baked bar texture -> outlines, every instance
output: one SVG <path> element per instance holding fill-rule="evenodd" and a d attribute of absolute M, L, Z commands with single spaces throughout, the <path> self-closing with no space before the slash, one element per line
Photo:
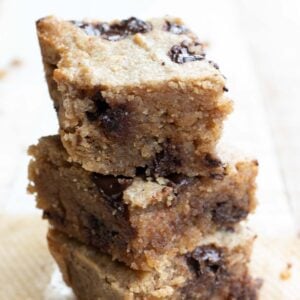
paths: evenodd
<path fill-rule="evenodd" d="M 79 300 L 110 299 L 116 300 L 143 299 L 184 299 L 253 300 L 257 299 L 257 286 L 248 273 L 248 263 L 254 237 L 247 230 L 239 228 L 236 232 L 220 232 L 203 240 L 194 250 L 182 256 L 178 256 L 172 260 L 164 259 L 156 270 L 148 271 L 141 271 L 133 270 L 122 263 L 112 260 L 110 256 L 98 252 L 94 249 L 78 242 L 55 230 L 50 230 L 48 234 L 48 243 L 50 251 L 58 264 L 66 283 L 72 288 Z"/>
<path fill-rule="evenodd" d="M 232 109 L 232 102 L 224 96 L 225 81 L 216 64 L 206 58 L 202 44 L 194 34 L 177 18 L 153 19 L 145 22 L 135 18 L 109 23 L 97 21 L 88 22 L 66 21 L 53 17 L 47 17 L 37 21 L 37 29 L 45 71 L 50 93 L 57 111 L 60 127 L 60 134 L 65 148 L 73 160 L 80 163 L 87 170 L 103 174 L 129 176 L 134 177 L 137 167 L 147 168 L 149 173 L 165 176 L 174 172 L 191 176 L 223 173 L 223 167 L 220 161 L 215 155 L 214 150 L 221 133 L 223 121 Z"/>
<path fill-rule="evenodd" d="M 57 229 L 87 244 L 95 247 L 106 253 L 110 254 L 113 258 L 124 262 L 132 268 L 146 270 L 153 268 L 159 263 L 161 254 L 167 253 L 171 256 L 189 251 L 195 247 L 202 236 L 211 233 L 220 228 L 232 228 L 254 210 L 256 204 L 255 193 L 255 179 L 257 171 L 257 161 L 241 161 L 227 164 L 223 176 L 212 178 L 197 177 L 193 178 L 176 174 L 165 178 L 159 177 L 147 177 L 142 174 L 136 178 L 105 176 L 84 170 L 80 165 L 69 161 L 68 156 L 61 143 L 59 136 L 48 136 L 40 139 L 38 145 L 30 146 L 29 153 L 33 158 L 29 166 L 30 192 L 35 193 L 38 207 L 43 210 L 43 216 Z"/>

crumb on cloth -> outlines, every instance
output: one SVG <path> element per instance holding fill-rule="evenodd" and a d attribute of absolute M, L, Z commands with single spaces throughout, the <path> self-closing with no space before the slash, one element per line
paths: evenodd
<path fill-rule="evenodd" d="M 9 61 L 9 63 L 4 67 L 0 68 L 0 80 L 6 77 L 11 69 L 20 67 L 23 63 L 24 62 L 20 59 L 18 58 L 14 58 Z"/>
<path fill-rule="evenodd" d="M 291 275 L 292 264 L 291 263 L 287 263 L 284 270 L 280 273 L 280 279 L 282 280 L 286 280 L 290 279 Z"/>

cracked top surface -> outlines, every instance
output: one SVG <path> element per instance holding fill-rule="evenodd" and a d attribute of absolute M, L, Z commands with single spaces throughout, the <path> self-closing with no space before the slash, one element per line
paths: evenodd
<path fill-rule="evenodd" d="M 184 25 L 180 19 L 169 17 L 144 21 L 135 18 L 107 23 L 96 21 L 65 21 L 53 16 L 49 16 L 39 20 L 37 24 L 38 35 L 41 46 L 44 61 L 57 67 L 53 74 L 56 81 L 71 83 L 83 88 L 89 88 L 100 85 L 104 89 L 110 87 L 143 85 L 148 86 L 163 82 L 174 82 L 179 85 L 190 86 L 194 89 L 198 87 L 222 93 L 225 83 L 224 78 L 214 63 L 207 59 L 201 41 Z"/>

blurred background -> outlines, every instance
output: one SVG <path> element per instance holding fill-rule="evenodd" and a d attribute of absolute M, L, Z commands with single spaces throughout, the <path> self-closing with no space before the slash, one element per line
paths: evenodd
<path fill-rule="evenodd" d="M 5 225 L 8 219 L 21 218 L 41 214 L 35 208 L 33 197 L 26 194 L 28 158 L 26 152 L 28 146 L 37 142 L 38 137 L 56 133 L 58 127 L 56 118 L 48 93 L 44 77 L 35 28 L 35 21 L 44 16 L 53 14 L 66 19 L 81 19 L 85 17 L 107 20 L 135 16 L 142 18 L 170 15 L 181 16 L 199 36 L 201 40 L 209 44 L 208 57 L 217 62 L 228 81 L 229 95 L 235 102 L 235 111 L 225 124 L 224 140 L 234 146 L 258 158 L 260 165 L 260 172 L 258 180 L 258 196 L 260 203 L 256 215 L 252 217 L 251 226 L 260 234 L 269 238 L 295 236 L 299 233 L 300 217 L 300 79 L 300 0 L 226 0 L 195 1 L 159 0 L 146 1 L 142 0 L 97 1 L 93 0 L 46 0 L 42 1 L 0 0 L 0 125 L 1 135 L 0 158 L 0 227 L 7 232 L 9 228 Z M 281 299 L 300 299 L 286 296 Z M 284 243 L 278 242 L 280 247 Z"/>

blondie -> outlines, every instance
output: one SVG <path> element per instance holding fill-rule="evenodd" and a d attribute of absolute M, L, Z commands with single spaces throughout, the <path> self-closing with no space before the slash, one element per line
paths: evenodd
<path fill-rule="evenodd" d="M 122 263 L 113 260 L 107 255 L 99 253 L 91 247 L 82 244 L 57 231 L 50 230 L 48 234 L 48 243 L 50 251 L 57 262 L 63 275 L 65 282 L 72 288 L 79 300 L 86 300 L 103 299 L 107 300 L 152 299 L 166 299 L 221 300 L 225 299 L 236 300 L 240 299 L 247 300 L 257 300 L 257 285 L 248 274 L 248 263 L 254 237 L 247 230 L 239 228 L 236 232 L 218 232 L 213 236 L 208 236 L 199 243 L 197 247 L 190 252 L 172 259 L 162 259 L 160 266 L 153 271 L 142 271 L 132 270 Z"/>
<path fill-rule="evenodd" d="M 135 176 L 138 167 L 146 168 L 148 173 L 166 176 L 172 173 L 178 173 L 191 176 L 223 173 L 223 167 L 214 150 L 221 133 L 223 121 L 232 109 L 231 101 L 223 94 L 226 90 L 225 81 L 216 64 L 206 58 L 203 45 L 193 33 L 177 18 L 166 18 L 144 21 L 134 18 L 110 23 L 95 21 L 90 22 L 66 21 L 53 17 L 47 17 L 37 21 L 37 29 L 49 90 L 57 111 L 60 127 L 60 134 L 65 148 L 73 160 L 79 163 L 87 170 L 103 174 L 131 176 Z"/>
<path fill-rule="evenodd" d="M 37 195 L 37 206 L 43 210 L 43 216 L 57 229 L 83 242 L 111 255 L 115 259 L 124 262 L 132 268 L 147 270 L 155 267 L 162 254 L 167 253 L 171 256 L 189 251 L 195 247 L 201 237 L 220 228 L 232 229 L 235 225 L 246 218 L 248 214 L 254 210 L 256 204 L 255 193 L 255 179 L 257 171 L 257 162 L 250 160 L 225 163 L 225 172 L 222 176 L 210 177 L 191 177 L 175 174 L 165 177 L 147 177 L 145 173 L 133 178 L 127 177 L 102 175 L 84 170 L 80 165 L 69 161 L 69 157 L 61 143 L 58 135 L 41 138 L 38 145 L 30 147 L 29 152 L 33 157 L 29 167 L 29 178 L 31 182 L 29 190 Z"/>

